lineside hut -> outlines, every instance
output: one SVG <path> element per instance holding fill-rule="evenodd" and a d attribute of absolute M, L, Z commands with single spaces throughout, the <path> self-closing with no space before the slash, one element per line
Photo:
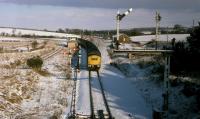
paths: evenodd
<path fill-rule="evenodd" d="M 130 37 L 125 34 L 120 34 L 119 39 L 118 43 L 119 42 L 121 44 L 127 44 L 131 43 L 131 41 Z"/>
<path fill-rule="evenodd" d="M 130 37 L 125 34 L 120 34 L 119 37 L 119 41 L 117 41 L 117 36 L 115 36 L 117 35 L 113 36 L 113 40 L 114 44 L 113 44 L 117 49 L 121 48 L 119 49 L 128 49 L 124 46 L 129 45 L 131 44 L 131 40 Z M 122 47 L 119 45 L 124 45 Z M 119 46 L 120 46 L 120 47 L 119 48 Z"/>
<path fill-rule="evenodd" d="M 67 45 L 69 49 L 71 54 L 72 54 L 77 50 L 78 46 L 78 44 L 76 40 L 72 40 L 68 41 Z"/>

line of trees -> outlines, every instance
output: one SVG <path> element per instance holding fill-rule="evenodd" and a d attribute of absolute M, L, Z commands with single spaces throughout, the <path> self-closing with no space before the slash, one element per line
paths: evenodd
<path fill-rule="evenodd" d="M 89 35 L 94 35 L 104 37 L 110 37 L 116 34 L 116 30 L 95 30 L 79 29 L 67 29 L 69 28 L 63 29 L 59 28 L 56 32 L 63 33 L 68 33 L 82 35 L 80 34 Z M 165 33 L 174 34 L 182 34 L 189 33 L 191 30 L 191 28 L 188 28 L 183 26 L 179 24 L 175 24 L 174 27 L 170 28 L 165 27 L 161 27 L 160 30 L 161 34 L 167 34 Z M 129 36 L 134 36 L 143 35 L 142 31 L 151 31 L 153 35 L 154 33 L 155 35 L 155 27 L 151 27 L 147 28 L 142 28 L 126 29 L 122 29 L 121 28 L 120 33 L 123 33 Z"/>
<path fill-rule="evenodd" d="M 200 23 L 199 26 L 194 27 L 190 32 L 190 36 L 187 39 L 187 43 L 180 42 L 176 43 L 173 49 L 174 49 L 174 52 L 171 59 L 171 70 L 173 73 L 188 72 L 197 72 L 195 71 L 199 72 L 200 70 L 199 65 L 200 67 Z"/>
<path fill-rule="evenodd" d="M 66 28 L 64 29 L 60 28 L 55 32 L 61 33 L 65 33 L 81 35 L 93 35 L 97 36 L 104 37 L 108 38 L 111 37 L 116 34 L 116 30 L 96 30 L 78 29 L 72 29 Z M 189 33 L 191 30 L 191 28 L 188 28 L 183 26 L 179 24 L 175 24 L 173 28 L 161 27 L 160 30 L 161 34 L 167 34 L 165 33 L 174 34 L 178 34 Z M 121 28 L 120 33 L 123 33 L 129 36 L 134 36 L 143 35 L 142 31 L 149 31 L 153 33 L 151 34 L 155 34 L 155 27 L 149 27 L 145 28 L 140 28 L 126 29 L 122 29 Z M 50 37 L 54 38 L 54 36 L 37 36 L 33 34 L 34 35 L 25 35 L 20 32 L 18 33 L 16 33 L 16 29 L 13 29 L 12 32 L 12 34 L 10 34 L 3 32 L 0 33 L 1 36 L 10 36 L 27 37 L 27 38 L 34 37 L 42 37 L 40 38 Z M 42 30 L 45 31 L 52 32 L 54 31 L 49 31 L 46 29 Z"/>

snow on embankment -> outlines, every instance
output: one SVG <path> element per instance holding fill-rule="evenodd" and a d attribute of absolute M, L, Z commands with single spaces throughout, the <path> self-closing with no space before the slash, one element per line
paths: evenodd
<path fill-rule="evenodd" d="M 129 59 L 120 57 L 112 60 L 113 61 L 115 65 L 114 66 L 122 72 L 126 77 L 126 79 L 127 79 L 133 83 L 136 88 L 139 92 L 140 95 L 144 98 L 145 102 L 149 104 L 150 105 L 154 108 L 158 108 L 161 107 L 162 101 L 162 85 L 161 81 L 160 84 L 157 79 L 160 77 L 156 76 L 155 78 L 155 76 L 151 74 L 151 72 L 153 68 L 153 66 L 149 66 L 145 68 L 141 68 L 136 64 L 140 62 L 140 60 L 136 61 L 133 61 L 136 63 L 131 62 Z M 160 85 L 159 87 L 157 86 Z"/>
<path fill-rule="evenodd" d="M 125 58 L 119 57 L 120 58 L 112 59 L 112 63 L 113 62 L 118 65 L 115 65 L 125 76 L 130 77 L 134 77 L 143 76 L 145 75 L 145 71 L 139 68 L 139 66 L 135 64 L 131 64 L 131 61 L 129 59 Z"/>
<path fill-rule="evenodd" d="M 111 66 L 106 66 L 104 70 L 101 75 L 102 75 L 103 83 L 106 91 L 107 99 L 113 115 L 116 119 L 129 119 L 130 117 L 129 118 L 130 115 L 137 118 L 142 119 L 150 119 L 151 117 L 151 113 L 152 111 L 150 106 L 148 105 L 147 104 L 141 95 L 140 95 L 138 90 L 132 82 L 124 77 L 124 75 L 117 69 Z"/>
<path fill-rule="evenodd" d="M 129 113 L 133 115 L 133 116 L 140 113 L 136 112 L 141 109 L 147 109 L 149 105 L 150 107 L 155 108 L 162 110 L 163 100 L 162 94 L 163 94 L 164 87 L 162 79 L 154 76 L 151 72 L 153 68 L 156 64 L 141 68 L 137 65 L 138 61 L 131 61 L 125 58 L 118 58 L 112 61 L 118 62 L 117 67 L 121 72 L 115 68 L 111 67 L 108 63 L 105 62 L 102 66 L 101 70 L 101 74 L 103 81 L 104 86 L 106 90 L 106 93 L 109 105 L 110 105 L 112 114 L 117 118 L 122 119 L 128 118 L 127 115 Z M 192 89 L 194 91 L 196 87 L 191 81 L 191 80 L 195 81 L 189 77 L 170 77 L 170 85 L 171 83 L 169 94 L 169 119 L 196 119 L 200 117 L 200 113 L 197 107 L 199 104 L 197 100 L 199 100 L 198 96 L 190 94 L 192 96 L 187 96 L 183 93 L 185 88 L 189 90 L 189 94 Z M 105 46 L 101 46 L 102 60 L 103 61 L 108 61 L 109 59 L 106 54 L 107 54 Z M 147 104 L 148 106 L 144 107 L 142 106 L 138 108 L 136 102 L 136 101 L 141 95 L 142 98 L 138 104 L 143 103 L 142 105 Z M 135 99 L 129 102 L 129 98 L 130 100 L 133 94 Z M 132 83 L 134 88 L 127 90 Z M 130 107 L 133 106 L 139 110 L 136 111 Z M 147 113 L 151 113 L 153 111 L 148 109 Z M 141 113 L 145 114 L 146 110 L 142 110 Z M 124 100 L 128 101 L 127 103 L 123 102 Z M 148 118 L 152 118 L 151 116 L 147 117 Z M 191 88 L 188 88 L 188 84 L 189 86 Z M 199 93 L 199 90 L 196 91 Z M 139 95 L 138 97 L 137 92 Z M 123 72 L 123 74 L 120 73 Z"/>
<path fill-rule="evenodd" d="M 151 115 L 152 111 L 151 107 L 147 103 L 143 97 L 141 96 L 139 91 L 132 82 L 125 77 L 119 70 L 109 64 L 110 62 L 110 58 L 107 51 L 106 44 L 101 40 L 103 39 L 95 39 L 94 41 L 96 45 L 97 45 L 101 52 L 102 60 L 102 62 L 100 74 L 105 90 L 106 97 L 108 101 L 108 104 L 111 110 L 112 115 L 117 119 L 130 119 L 131 117 L 141 119 L 151 119 Z"/>
<path fill-rule="evenodd" d="M 158 77 L 155 77 L 155 73 L 154 76 L 151 72 L 157 70 L 155 69 L 156 65 L 157 64 L 147 65 L 145 67 L 141 68 L 137 64 L 131 63 L 134 62 L 128 59 L 124 58 L 118 58 L 112 61 L 116 62 L 115 63 L 115 67 L 116 67 L 127 76 L 126 78 L 132 83 L 134 84 L 137 90 L 139 90 L 139 94 L 143 97 L 145 101 L 155 109 L 155 108 L 161 110 L 162 110 L 163 103 L 163 99 L 162 94 L 163 96 L 164 86 L 163 79 Z M 196 88 L 198 92 L 198 86 L 195 86 L 195 83 L 191 83 L 191 80 L 195 80 L 188 77 L 180 77 L 170 76 L 170 81 L 169 102 L 169 118 L 172 119 L 178 119 L 176 118 L 185 119 L 195 119 L 200 116 L 199 115 L 198 108 L 197 109 L 198 102 L 197 104 L 198 97 L 193 94 L 192 94 L 191 90 L 192 88 L 193 92 L 194 93 Z M 184 90 L 186 93 L 186 89 L 188 91 L 189 89 L 190 96 L 187 96 L 184 94 Z"/>

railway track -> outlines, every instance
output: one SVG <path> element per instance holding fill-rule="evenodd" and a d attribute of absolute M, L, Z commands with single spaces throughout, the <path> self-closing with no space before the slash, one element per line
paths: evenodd
<path fill-rule="evenodd" d="M 63 49 L 61 48 L 57 48 L 57 49 L 48 53 L 44 55 L 40 55 L 40 56 L 44 61 L 47 60 L 57 54 Z M 22 69 L 26 69 L 31 68 L 26 65 L 28 64 L 23 64 L 18 68 Z"/>
<path fill-rule="evenodd" d="M 46 54 L 40 57 L 44 60 L 46 60 L 59 53 L 62 49 L 63 48 L 57 48 L 56 50 Z"/>
<path fill-rule="evenodd" d="M 72 92 L 72 97 L 70 109 L 70 114 L 67 116 L 72 119 L 75 118 L 76 114 L 75 108 L 76 104 L 76 90 L 77 86 L 76 85 L 77 81 L 77 77 L 73 77 L 74 84 Z M 77 70 L 76 70 L 73 72 L 76 73 L 77 76 Z"/>
<path fill-rule="evenodd" d="M 111 114 L 107 100 L 105 96 L 104 89 L 99 72 L 96 72 L 96 75 L 94 72 L 90 72 L 89 70 L 89 78 L 90 94 L 91 110 L 91 118 L 94 119 L 112 119 L 112 114 Z"/>
<path fill-rule="evenodd" d="M 77 96 L 77 90 L 81 91 L 78 88 L 80 82 L 76 80 L 74 80 L 74 87 L 72 93 L 72 98 L 70 110 L 70 114 L 68 115 L 68 119 L 113 119 L 112 114 L 111 114 L 107 100 L 105 96 L 104 89 L 103 85 L 101 81 L 101 78 L 98 72 L 94 72 L 84 71 L 82 72 L 84 75 L 82 75 L 86 77 L 80 77 L 83 78 L 79 80 L 83 80 L 87 81 L 83 83 L 88 83 L 87 85 L 89 90 L 87 90 L 89 91 L 87 97 L 88 95 L 88 104 L 87 102 L 83 102 L 81 103 L 85 103 L 88 105 L 82 104 L 80 105 L 80 102 L 78 106 L 77 104 L 77 100 L 78 101 L 77 97 L 79 94 Z M 76 108 L 81 108 L 79 106 L 89 106 L 87 107 L 81 107 L 82 110 L 83 109 L 89 109 L 88 111 L 80 110 Z M 82 95 L 81 97 L 80 96 L 81 100 L 83 99 Z M 85 75 L 87 73 L 89 75 Z M 87 92 L 87 91 L 86 89 L 85 92 Z M 84 94 L 83 94 L 83 95 L 87 96 Z M 86 99 L 86 97 L 84 97 L 85 99 Z M 81 84 L 84 85 L 86 84 Z"/>

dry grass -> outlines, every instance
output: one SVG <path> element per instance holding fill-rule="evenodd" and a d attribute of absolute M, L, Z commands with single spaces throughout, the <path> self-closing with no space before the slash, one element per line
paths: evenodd
<path fill-rule="evenodd" d="M 9 71 L 8 75 L 2 76 L 0 78 L 0 117 L 4 118 L 27 119 L 27 118 L 31 119 L 54 118 L 60 118 L 63 113 L 64 108 L 68 105 L 67 99 L 67 95 L 71 95 L 71 91 L 69 89 L 73 83 L 70 82 L 72 81 L 66 80 L 59 80 L 59 84 L 53 83 L 50 81 L 54 81 L 52 80 L 47 81 L 50 82 L 47 86 L 43 86 L 43 85 L 48 77 L 46 76 L 50 76 L 53 74 L 51 74 L 46 70 L 33 70 L 29 69 L 25 70 L 22 69 L 23 73 L 17 69 L 10 71 L 13 69 L 8 62 L 7 68 L 3 71 L 9 70 Z M 46 49 L 42 49 L 44 50 L 30 52 L 29 54 L 24 53 L 19 54 L 13 54 L 12 57 L 20 56 L 19 60 L 20 59 L 21 59 L 22 54 L 23 54 L 23 59 L 25 59 L 31 56 L 31 55 L 40 54 L 40 55 L 45 54 L 52 51 Z M 47 97 L 49 97 L 50 102 L 46 105 L 42 103 L 38 105 L 37 104 L 41 102 L 36 102 L 38 98 L 42 100 L 42 98 L 46 99 L 45 96 L 46 93 L 47 92 L 51 93 Z M 62 71 L 66 72 L 66 76 L 67 74 L 69 79 L 70 75 L 66 69 L 66 65 L 64 69 L 61 65 L 60 67 L 55 67 Z M 0 54 L 0 57 L 5 56 L 5 55 Z M 28 104 L 28 106 L 23 107 L 24 105 Z M 10 55 L 8 55 L 8 60 L 10 57 Z M 19 58 L 16 58 L 16 62 L 17 60 Z M 45 81 L 43 82 L 41 84 L 41 81 Z M 53 90 L 51 92 L 50 89 L 52 89 Z M 34 105 L 33 107 L 29 105 Z M 45 78 L 43 77 L 40 76 L 45 76 Z M 4 74 L 6 73 L 1 73 Z"/>
<path fill-rule="evenodd" d="M 1 46 L 6 47 L 14 47 L 21 46 L 30 45 L 30 42 L 0 42 L 0 47 L 3 47 Z"/>
<path fill-rule="evenodd" d="M 28 73 L 23 74 L 25 75 L 17 74 L 20 72 L 17 72 L 13 73 L 5 77 L 5 76 L 2 78 L 0 78 L 0 114 L 0 118 L 3 117 L 3 118 L 12 117 L 12 115 L 16 115 L 17 113 L 21 113 L 21 107 L 19 107 L 19 106 L 25 98 L 26 99 L 30 99 L 31 97 L 31 95 L 34 91 L 35 86 L 37 82 L 34 80 L 36 77 L 34 73 L 34 72 L 27 71 Z M 18 77 L 19 76 L 21 77 Z M 2 114 L 4 115 L 1 115 Z"/>
<path fill-rule="evenodd" d="M 0 104 L 0 111 L 6 110 L 4 109 L 6 108 L 4 104 Z"/>
<path fill-rule="evenodd" d="M 23 99 L 21 96 L 15 93 L 11 93 L 11 96 L 4 98 L 11 103 L 19 103 L 17 104 L 21 103 L 21 102 Z"/>

